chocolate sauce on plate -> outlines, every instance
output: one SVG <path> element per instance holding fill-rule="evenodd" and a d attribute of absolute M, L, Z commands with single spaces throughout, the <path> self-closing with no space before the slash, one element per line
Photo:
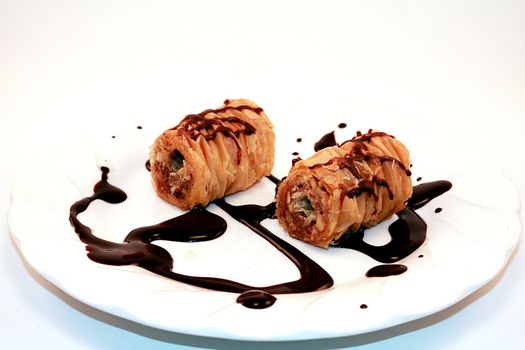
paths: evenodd
<path fill-rule="evenodd" d="M 267 176 L 266 177 L 276 185 L 279 185 L 281 181 L 281 180 L 272 174 L 271 174 Z"/>
<path fill-rule="evenodd" d="M 370 269 L 366 272 L 366 276 L 369 277 L 384 277 L 396 275 L 399 275 L 407 271 L 408 268 L 404 265 L 400 264 L 386 264 L 384 265 L 378 265 Z"/>
<path fill-rule="evenodd" d="M 272 306 L 275 302 L 277 300 L 275 296 L 266 292 L 259 290 L 250 290 L 239 295 L 236 301 L 244 306 L 248 308 L 257 309 L 263 309 Z"/>
<path fill-rule="evenodd" d="M 235 293 L 239 294 L 236 301 L 247 308 L 260 309 L 269 307 L 277 301 L 275 294 L 304 293 L 322 290 L 332 287 L 334 282 L 328 272 L 301 251 L 272 233 L 261 224 L 262 220 L 275 218 L 275 202 L 262 206 L 253 204 L 241 205 L 231 205 L 223 198 L 213 202 L 234 219 L 262 238 L 290 260 L 300 272 L 300 276 L 297 280 L 266 286 L 252 286 L 222 278 L 184 275 L 173 271 L 174 260 L 168 251 L 152 242 L 159 240 L 164 240 L 191 243 L 217 239 L 226 232 L 227 224 L 223 218 L 200 207 L 181 215 L 157 224 L 137 228 L 129 232 L 122 243 L 105 240 L 96 236 L 89 227 L 83 224 L 78 217 L 94 200 L 101 200 L 111 204 L 117 204 L 126 200 L 127 196 L 124 191 L 108 182 L 109 167 L 101 167 L 101 180 L 95 184 L 92 195 L 76 202 L 71 206 L 69 220 L 80 240 L 85 243 L 88 257 L 95 262 L 111 265 L 135 265 L 154 273 L 187 284 L 218 291 Z M 392 238 L 390 242 L 382 246 L 373 246 L 363 241 L 364 229 L 344 235 L 344 239 L 334 244 L 335 247 L 353 249 L 361 252 L 380 262 L 389 264 L 375 266 L 365 274 L 369 277 L 389 276 L 406 272 L 406 266 L 399 264 L 391 264 L 406 257 L 419 248 L 426 238 L 427 225 L 415 210 L 427 204 L 431 200 L 449 190 L 452 185 L 447 181 L 435 181 L 414 186 L 413 195 L 405 209 L 397 213 L 398 219 L 389 225 L 388 230 Z M 336 144 L 333 132 L 325 135 L 316 145 L 316 150 Z M 200 117 L 212 112 L 216 113 L 233 107 L 226 106 L 221 109 L 201 112 Z M 268 177 L 277 187 L 281 181 L 273 175 Z M 262 111 L 248 106 L 240 106 L 235 109 L 250 108 L 258 113 Z M 150 165 L 148 160 L 145 165 L 149 171 Z M 367 304 L 362 304 L 361 309 L 367 308 Z"/>
<path fill-rule="evenodd" d="M 337 144 L 334 131 L 328 133 L 321 137 L 321 139 L 315 143 L 314 148 L 316 152 L 322 149 L 333 146 L 336 146 Z"/>
<path fill-rule="evenodd" d="M 413 209 L 418 209 L 422 207 L 435 198 L 441 195 L 451 189 L 452 185 L 449 181 L 443 180 L 438 180 L 440 181 L 429 182 L 418 185 L 413 187 L 413 193 L 411 197 L 408 201 L 408 206 Z"/>
<path fill-rule="evenodd" d="M 70 209 L 70 221 L 81 241 L 85 243 L 89 259 L 100 263 L 112 265 L 136 265 L 159 275 L 192 285 L 224 292 L 243 293 L 256 290 L 261 292 L 255 293 L 243 294 L 238 302 L 248 307 L 256 308 L 267 307 L 273 304 L 271 294 L 302 293 L 325 289 L 333 286 L 333 281 L 329 274 L 316 263 L 296 248 L 273 234 L 260 224 L 262 220 L 273 217 L 275 213 L 275 202 L 267 206 L 249 205 L 235 206 L 227 203 L 223 198 L 214 202 L 233 217 L 266 240 L 287 257 L 296 265 L 302 275 L 298 280 L 264 287 L 256 287 L 225 279 L 184 275 L 172 271 L 173 259 L 165 249 L 150 243 L 157 240 L 166 240 L 182 242 L 196 242 L 215 239 L 221 236 L 226 230 L 226 221 L 202 207 L 161 223 L 132 230 L 121 243 L 104 240 L 94 235 L 91 229 L 80 222 L 78 215 L 86 210 L 93 201 L 100 200 L 114 204 L 123 202 L 127 197 L 124 191 L 108 182 L 109 169 L 103 166 L 101 179 L 94 187 L 94 194 L 73 204 Z"/>
<path fill-rule="evenodd" d="M 366 243 L 363 239 L 366 230 L 362 229 L 344 235 L 342 239 L 333 245 L 335 247 L 353 249 L 361 252 L 380 262 L 387 263 L 394 263 L 408 256 L 423 244 L 426 238 L 427 226 L 425 222 L 415 211 L 436 197 L 447 191 L 451 188 L 451 183 L 447 181 L 437 181 L 418 185 L 413 187 L 413 194 L 406 208 L 397 213 L 398 219 L 388 226 L 388 230 L 392 240 L 386 244 L 381 246 L 377 246 Z"/>
<path fill-rule="evenodd" d="M 258 289 L 272 293 L 280 294 L 306 292 L 310 292 L 328 288 L 333 285 L 333 281 L 330 275 L 321 267 L 299 250 L 292 245 L 276 236 L 260 224 L 262 220 L 275 216 L 275 201 L 266 206 L 253 205 L 253 204 L 237 206 L 229 205 L 224 199 L 220 199 L 213 202 L 235 219 L 249 228 L 264 239 L 290 260 L 298 269 L 301 276 L 298 280 Z"/>

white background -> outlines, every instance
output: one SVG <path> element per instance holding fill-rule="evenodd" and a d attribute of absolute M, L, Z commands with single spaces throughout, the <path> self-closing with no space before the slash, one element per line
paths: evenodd
<path fill-rule="evenodd" d="M 11 184 L 29 161 L 52 144 L 60 144 L 61 134 L 107 132 L 118 125 L 147 125 L 149 119 L 171 126 L 186 114 L 218 106 L 225 98 L 246 97 L 260 103 L 282 133 L 295 137 L 305 128 L 317 128 L 320 134 L 336 127 L 322 125 L 323 115 L 336 113 L 353 129 L 372 127 L 394 132 L 400 139 L 410 139 L 416 155 L 418 144 L 432 145 L 435 151 L 452 152 L 458 147 L 497 162 L 520 193 L 525 193 L 525 17 L 525 1 L 216 1 L 195 1 L 188 3 L 169 1 L 0 1 L 0 146 L 2 157 L 0 180 L 2 223 L 0 238 L 0 348 L 5 349 L 47 348 L 110 349 L 266 348 L 268 344 L 230 341 L 162 332 L 101 313 L 70 298 L 42 279 L 23 261 L 9 235 L 6 219 Z M 525 324 L 525 250 L 520 246 L 503 272 L 487 286 L 453 307 L 427 318 L 371 334 L 335 339 L 270 344 L 275 348 L 436 349 L 516 349 L 524 347 L 523 328 Z M 289 154 L 278 154 L 277 163 L 288 162 Z"/>

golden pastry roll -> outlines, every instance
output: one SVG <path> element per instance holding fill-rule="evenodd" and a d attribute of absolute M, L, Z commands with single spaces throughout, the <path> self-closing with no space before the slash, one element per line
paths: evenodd
<path fill-rule="evenodd" d="M 371 130 L 364 134 L 358 133 L 356 137 L 339 145 L 322 149 L 309 158 L 295 162 L 288 175 L 279 186 L 276 199 L 276 215 L 280 223 L 290 236 L 321 247 L 326 248 L 346 233 L 355 231 L 362 227 L 371 227 L 404 208 L 412 193 L 412 185 L 409 168 L 410 164 L 409 152 L 405 146 L 394 137 L 385 133 Z"/>
<path fill-rule="evenodd" d="M 190 209 L 198 205 L 204 206 L 214 200 L 236 192 L 244 190 L 251 186 L 261 178 L 270 174 L 274 164 L 275 138 L 272 124 L 262 109 L 253 102 L 246 99 L 225 100 L 223 105 L 215 109 L 209 109 L 197 114 L 188 115 L 175 127 L 165 131 L 156 139 L 151 149 L 150 156 L 151 175 L 154 188 L 160 198 L 185 210 Z"/>

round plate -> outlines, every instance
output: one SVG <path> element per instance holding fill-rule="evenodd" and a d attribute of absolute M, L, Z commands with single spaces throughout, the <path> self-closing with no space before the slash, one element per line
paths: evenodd
<path fill-rule="evenodd" d="M 133 228 L 155 224 L 184 213 L 159 199 L 153 192 L 145 165 L 149 146 L 160 129 L 134 126 L 125 131 L 101 135 L 96 139 L 68 138 L 63 141 L 64 148 L 50 150 L 24 170 L 13 188 L 9 220 L 11 233 L 23 256 L 33 268 L 51 282 L 76 299 L 106 312 L 159 329 L 197 335 L 249 340 L 295 340 L 354 335 L 400 324 L 437 312 L 461 300 L 488 282 L 502 270 L 519 241 L 520 223 L 518 215 L 519 199 L 515 191 L 496 166 L 467 157 L 439 161 L 439 155 L 427 158 L 422 151 L 413 156 L 413 184 L 436 180 L 451 180 L 453 188 L 417 211 L 428 224 L 427 240 L 418 250 L 400 262 L 408 267 L 407 272 L 396 276 L 372 278 L 364 276 L 367 270 L 380 263 L 356 251 L 336 248 L 321 249 L 290 238 L 280 227 L 276 220 L 263 220 L 264 226 L 305 253 L 324 268 L 335 279 L 331 289 L 311 293 L 278 295 L 274 306 L 259 310 L 246 308 L 236 302 L 237 294 L 213 291 L 195 287 L 158 276 L 136 266 L 108 266 L 91 261 L 69 222 L 69 208 L 75 201 L 91 195 L 93 186 L 100 178 L 100 166 L 110 167 L 109 181 L 127 192 L 128 200 L 116 205 L 96 200 L 80 218 L 99 237 L 120 243 Z M 300 276 L 293 264 L 262 239 L 212 204 L 207 209 L 227 219 L 228 231 L 213 241 L 189 243 L 158 241 L 154 242 L 169 251 L 174 260 L 174 271 L 192 275 L 220 277 L 258 286 L 290 281 Z M 277 129 L 278 154 L 274 174 L 279 177 L 286 175 L 293 151 L 300 150 L 304 158 L 311 144 L 297 142 Z M 267 179 L 263 179 L 247 191 L 226 198 L 232 204 L 254 203 L 267 204 L 273 200 L 275 185 Z M 392 219 L 366 231 L 366 241 L 379 246 L 389 241 L 387 228 Z"/>

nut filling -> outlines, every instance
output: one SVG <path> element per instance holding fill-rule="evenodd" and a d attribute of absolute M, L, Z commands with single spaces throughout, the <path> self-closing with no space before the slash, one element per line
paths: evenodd
<path fill-rule="evenodd" d="M 301 217 L 301 221 L 307 226 L 308 226 L 317 220 L 317 213 L 312 204 L 309 198 L 302 192 L 297 192 L 292 195 L 290 202 L 290 208 L 295 216 Z"/>
<path fill-rule="evenodd" d="M 170 187 L 171 194 L 178 198 L 184 198 L 187 191 L 191 186 L 192 172 L 192 166 L 186 166 L 184 156 L 177 150 L 175 150 L 170 157 L 171 162 L 169 163 L 170 171 L 168 179 L 168 183 Z"/>
<path fill-rule="evenodd" d="M 170 158 L 171 160 L 170 167 L 173 172 L 177 172 L 179 170 L 184 167 L 185 161 L 185 159 L 183 155 L 177 150 L 176 150 L 171 154 Z"/>

